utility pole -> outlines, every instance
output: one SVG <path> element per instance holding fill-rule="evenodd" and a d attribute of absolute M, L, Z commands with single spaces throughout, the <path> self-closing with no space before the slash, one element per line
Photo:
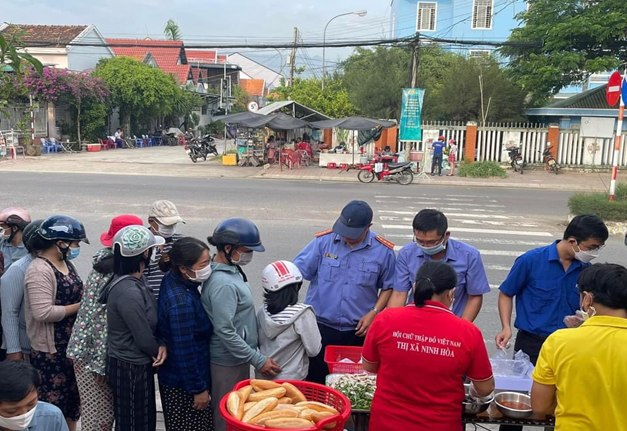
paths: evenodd
<path fill-rule="evenodd" d="M 294 27 L 293 40 L 293 45 L 290 57 L 290 73 L 289 86 L 292 87 L 294 82 L 295 65 L 295 61 L 297 48 L 298 39 L 299 35 L 299 31 L 297 27 Z"/>
<path fill-rule="evenodd" d="M 411 88 L 416 88 L 419 63 L 419 33 L 417 33 L 414 41 L 412 44 L 413 48 L 412 63 L 411 84 Z"/>

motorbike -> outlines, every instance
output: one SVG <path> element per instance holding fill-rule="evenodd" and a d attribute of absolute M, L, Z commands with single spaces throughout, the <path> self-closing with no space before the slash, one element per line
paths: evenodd
<path fill-rule="evenodd" d="M 402 185 L 412 184 L 414 177 L 412 170 L 412 166 L 410 162 L 400 163 L 383 163 L 379 156 L 368 164 L 361 167 L 358 173 L 358 180 L 363 183 L 368 183 L 373 182 L 375 178 L 379 181 L 395 181 Z"/>
<path fill-rule="evenodd" d="M 185 150 L 188 155 L 193 162 L 196 163 L 198 159 L 203 158 L 206 162 L 208 154 L 212 153 L 217 156 L 218 152 L 213 137 L 209 135 L 206 135 L 201 138 L 193 138 L 186 141 Z"/>
<path fill-rule="evenodd" d="M 548 172 L 554 172 L 557 176 L 560 168 L 550 150 L 551 144 L 549 143 L 544 151 L 539 151 L 543 157 L 543 162 L 545 165 L 545 170 Z"/>
<path fill-rule="evenodd" d="M 202 137 L 201 141 L 202 145 L 206 147 L 207 153 L 211 153 L 218 157 L 218 153 L 219 155 L 214 138 L 209 134 L 207 134 Z"/>
<path fill-rule="evenodd" d="M 513 147 L 506 148 L 510 160 L 510 164 L 514 172 L 520 172 L 520 174 L 524 174 L 524 169 L 527 165 L 522 156 L 520 148 L 515 146 L 511 146 Z"/>

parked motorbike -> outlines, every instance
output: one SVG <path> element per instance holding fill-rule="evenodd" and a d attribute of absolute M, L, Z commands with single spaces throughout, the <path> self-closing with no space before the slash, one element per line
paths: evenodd
<path fill-rule="evenodd" d="M 208 154 L 205 148 L 198 139 L 193 139 L 188 141 L 185 146 L 185 150 L 187 154 L 195 164 L 199 158 L 207 159 Z"/>
<path fill-rule="evenodd" d="M 560 168 L 550 150 L 551 143 L 547 143 L 547 148 L 542 152 L 538 151 L 542 153 L 543 158 L 543 162 L 545 165 L 545 170 L 548 172 L 554 172 L 557 176 Z"/>
<path fill-rule="evenodd" d="M 527 165 L 523 158 L 521 152 L 520 154 L 521 148 L 515 146 L 510 147 L 506 148 L 510 160 L 510 164 L 514 172 L 520 172 L 520 174 L 524 174 L 524 169 Z"/>
<path fill-rule="evenodd" d="M 375 178 L 379 181 L 395 181 L 402 185 L 412 184 L 414 178 L 412 170 L 412 166 L 410 162 L 400 163 L 383 163 L 380 157 L 378 157 L 368 164 L 361 167 L 358 173 L 358 178 L 360 182 L 365 183 L 373 182 Z"/>
<path fill-rule="evenodd" d="M 207 134 L 202 137 L 201 142 L 204 147 L 206 147 L 207 153 L 213 153 L 216 157 L 218 154 L 218 152 L 214 138 L 211 135 Z"/>

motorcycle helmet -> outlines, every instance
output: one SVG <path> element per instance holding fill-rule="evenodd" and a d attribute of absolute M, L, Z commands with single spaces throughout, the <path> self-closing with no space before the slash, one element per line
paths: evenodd
<path fill-rule="evenodd" d="M 38 234 L 44 239 L 49 240 L 82 241 L 88 244 L 90 243 L 86 235 L 86 231 L 84 226 L 80 221 L 73 217 L 65 215 L 53 215 L 44 220 L 38 230 Z"/>
<path fill-rule="evenodd" d="M 134 257 L 143 253 L 147 250 L 153 247 L 165 244 L 165 239 L 160 236 L 156 236 L 146 227 L 138 225 L 131 225 L 123 228 L 116 233 L 113 239 L 113 247 L 118 246 L 121 254 L 124 257 Z"/>
<path fill-rule="evenodd" d="M 243 246 L 253 251 L 260 252 L 264 252 L 265 248 L 262 244 L 259 231 L 256 225 L 249 220 L 242 218 L 230 218 L 221 222 L 215 229 L 212 236 L 208 237 L 208 242 L 215 246 L 226 245 L 230 245 L 234 247 Z"/>
<path fill-rule="evenodd" d="M 440 136 L 439 135 L 438 140 L 444 142 L 446 138 L 444 136 Z"/>
<path fill-rule="evenodd" d="M 38 230 L 44 220 L 43 219 L 39 219 L 30 223 L 24 228 L 23 233 L 22 241 L 29 252 L 31 251 L 29 244 L 32 239 L 38 234 Z"/>
<path fill-rule="evenodd" d="M 0 212 L 0 223 L 3 223 L 12 227 L 15 226 L 22 230 L 31 222 L 31 218 L 28 212 L 22 208 L 18 207 L 9 207 Z"/>
<path fill-rule="evenodd" d="M 282 260 L 274 262 L 266 266 L 262 273 L 262 286 L 265 291 L 270 292 L 277 292 L 289 285 L 303 282 L 303 278 L 302 274 L 296 265 L 289 261 Z"/>

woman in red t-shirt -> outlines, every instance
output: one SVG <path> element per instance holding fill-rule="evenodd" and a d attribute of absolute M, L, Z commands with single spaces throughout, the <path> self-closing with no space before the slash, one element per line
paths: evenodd
<path fill-rule="evenodd" d="M 487 396 L 494 390 L 494 382 L 491 366 L 481 332 L 473 324 L 454 315 L 450 310 L 453 302 L 457 276 L 455 270 L 448 264 L 438 261 L 426 261 L 418 271 L 415 284 L 415 305 L 399 308 L 386 309 L 374 321 L 368 331 L 363 351 L 363 366 L 367 371 L 377 373 L 377 388 L 371 409 L 370 431 L 404 430 L 459 431 L 461 427 L 462 403 L 464 399 L 463 375 L 470 378 L 479 396 Z"/>

